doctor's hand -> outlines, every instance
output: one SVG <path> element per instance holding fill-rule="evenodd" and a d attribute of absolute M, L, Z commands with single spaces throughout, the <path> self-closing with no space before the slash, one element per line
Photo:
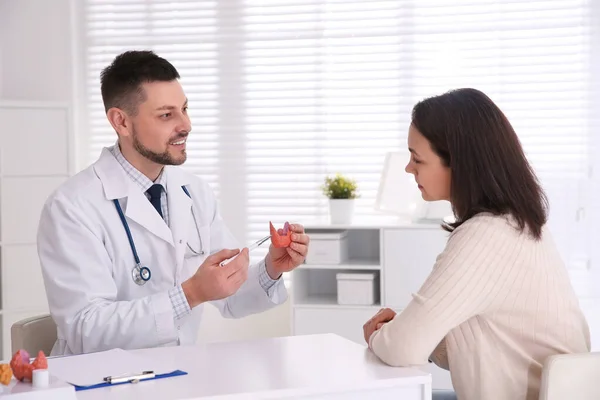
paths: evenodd
<path fill-rule="evenodd" d="M 374 315 L 371 319 L 366 322 L 363 327 L 365 341 L 369 344 L 369 340 L 371 336 L 375 331 L 380 329 L 384 324 L 392 320 L 396 316 L 396 312 L 389 308 L 383 308 L 385 309 L 380 309 L 378 313 Z"/>
<path fill-rule="evenodd" d="M 249 259 L 249 251 L 245 247 L 241 252 L 238 250 L 229 250 L 225 249 L 218 252 L 207 257 L 193 276 L 182 284 L 182 288 L 190 306 L 191 309 L 204 302 L 225 298 L 234 294 L 246 280 L 248 275 Z M 220 266 L 220 262 L 237 255 L 237 257 L 224 266 Z"/>
<path fill-rule="evenodd" d="M 304 227 L 299 224 L 290 224 L 289 228 L 291 231 L 291 243 L 289 247 L 281 248 L 277 248 L 271 244 L 266 259 L 267 272 L 272 279 L 278 279 L 284 272 L 288 272 L 294 269 L 303 263 L 307 254 L 309 242 L 309 236 L 304 231 Z"/>

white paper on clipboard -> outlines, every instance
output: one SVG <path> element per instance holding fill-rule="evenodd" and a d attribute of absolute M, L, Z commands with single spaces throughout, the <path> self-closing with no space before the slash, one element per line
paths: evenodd
<path fill-rule="evenodd" d="M 50 374 L 64 381 L 77 386 L 90 386 L 103 383 L 105 377 L 113 377 L 125 375 L 136 375 L 146 371 L 154 371 L 155 374 L 164 374 L 177 370 L 171 365 L 166 365 L 162 362 L 158 366 L 156 361 L 127 351 L 122 349 L 115 349 L 106 351 L 73 356 L 53 358 L 48 358 L 48 366 Z"/>

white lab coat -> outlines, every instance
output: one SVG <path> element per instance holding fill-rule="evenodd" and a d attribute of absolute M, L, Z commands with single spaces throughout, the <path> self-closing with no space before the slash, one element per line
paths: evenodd
<path fill-rule="evenodd" d="M 176 323 L 168 291 L 193 275 L 206 257 L 192 254 L 187 247 L 188 241 L 196 251 L 200 248 L 198 232 L 192 218 L 192 204 L 205 253 L 209 254 L 224 248 L 240 248 L 222 220 L 212 191 L 205 182 L 177 167 L 166 167 L 168 205 L 171 229 L 167 226 L 140 189 L 128 176 L 107 148 L 97 162 L 70 179 L 49 197 L 42 211 L 37 238 L 39 256 L 51 314 L 58 327 L 58 338 L 51 355 L 87 353 L 115 348 L 131 349 L 194 343 L 197 337 L 204 305 L 196 306 L 189 315 Z M 248 279 L 236 294 L 223 300 L 213 302 L 225 317 L 237 318 L 268 309 L 285 301 L 288 294 L 281 280 L 266 292 L 259 283 L 258 265 L 250 267 Z M 152 277 L 144 286 L 138 286 L 131 277 L 135 262 L 125 230 L 112 199 L 120 199 L 141 263 L 151 269 Z M 191 198 L 181 189 L 183 185 L 190 191 Z"/>

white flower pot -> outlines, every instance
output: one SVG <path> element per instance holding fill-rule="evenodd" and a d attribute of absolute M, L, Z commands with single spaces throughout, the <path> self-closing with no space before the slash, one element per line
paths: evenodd
<path fill-rule="evenodd" d="M 330 220 L 331 224 L 351 224 L 354 212 L 354 199 L 329 199 L 329 206 Z"/>

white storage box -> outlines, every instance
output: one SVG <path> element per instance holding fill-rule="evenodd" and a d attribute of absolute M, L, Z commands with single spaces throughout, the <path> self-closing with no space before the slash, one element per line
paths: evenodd
<path fill-rule="evenodd" d="M 375 273 L 336 273 L 337 285 L 337 292 L 338 304 L 343 305 L 372 305 L 376 303 L 375 294 Z"/>
<path fill-rule="evenodd" d="M 306 264 L 340 264 L 346 261 L 348 257 L 348 230 L 331 230 L 309 234 L 310 242 L 306 259 Z"/>

